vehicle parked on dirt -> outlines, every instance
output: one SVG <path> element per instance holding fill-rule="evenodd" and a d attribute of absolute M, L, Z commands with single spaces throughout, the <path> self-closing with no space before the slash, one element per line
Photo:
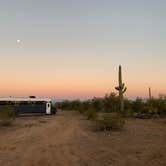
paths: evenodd
<path fill-rule="evenodd" d="M 22 98 L 16 98 L 10 97 L 8 98 L 0 98 L 0 111 L 4 109 L 6 107 L 13 107 L 16 114 L 34 113 L 44 113 L 48 115 L 55 114 L 56 112 L 56 108 L 52 106 L 52 102 L 51 99 L 47 98 L 38 98 L 34 97 Z"/>

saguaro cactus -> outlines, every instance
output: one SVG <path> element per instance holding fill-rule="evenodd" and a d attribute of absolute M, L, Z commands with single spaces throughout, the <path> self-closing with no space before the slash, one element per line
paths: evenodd
<path fill-rule="evenodd" d="M 151 88 L 149 86 L 149 99 L 152 99 L 151 92 Z"/>
<path fill-rule="evenodd" d="M 118 82 L 119 80 L 119 85 L 116 87 L 115 88 L 118 92 L 119 90 L 119 96 L 120 104 L 120 108 L 121 114 L 124 110 L 124 106 L 123 95 L 127 89 L 127 86 L 126 88 L 124 83 L 122 83 L 122 69 L 120 65 L 119 67 L 119 71 L 118 78 L 119 76 Z"/>

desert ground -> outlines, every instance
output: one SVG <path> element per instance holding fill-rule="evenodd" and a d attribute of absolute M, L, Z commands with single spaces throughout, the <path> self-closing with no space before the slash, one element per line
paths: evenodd
<path fill-rule="evenodd" d="M 128 119 L 123 130 L 119 131 L 103 132 L 98 132 L 94 131 L 93 123 L 89 121 L 83 116 L 77 112 L 71 111 L 58 111 L 57 115 L 49 116 L 23 116 L 17 118 L 12 126 L 0 128 L 0 166 L 162 166 L 166 166 L 166 119 L 151 119 L 147 120 L 139 119 Z"/>

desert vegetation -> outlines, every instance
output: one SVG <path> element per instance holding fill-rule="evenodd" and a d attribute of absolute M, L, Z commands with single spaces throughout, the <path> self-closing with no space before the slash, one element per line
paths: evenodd
<path fill-rule="evenodd" d="M 119 96 L 115 93 L 109 93 L 111 94 L 107 94 L 102 98 L 98 98 L 94 97 L 93 99 L 84 101 L 76 100 L 71 101 L 65 100 L 66 101 L 56 103 L 56 105 L 59 109 L 68 111 L 73 110 L 77 111 L 84 115 L 87 119 L 94 121 L 97 125 L 96 127 L 99 129 L 104 130 L 104 129 L 109 130 L 115 128 L 119 129 L 124 127 L 126 117 L 127 118 L 138 118 L 143 119 L 156 118 L 165 117 L 166 115 L 166 97 L 165 95 L 161 95 L 157 98 L 152 98 L 145 100 L 139 97 L 134 100 L 130 100 L 126 98 L 124 98 L 124 108 L 123 112 L 120 112 L 121 103 L 119 101 Z"/>
<path fill-rule="evenodd" d="M 61 102 L 57 102 L 56 104 L 57 108 L 61 109 L 62 110 L 76 110 L 80 112 L 80 113 L 84 113 L 85 112 L 91 108 L 95 110 L 97 113 L 101 113 L 103 112 L 107 113 L 118 112 L 120 108 L 119 97 L 116 93 L 109 93 L 111 94 L 106 94 L 105 96 L 101 98 L 97 98 L 95 97 L 92 99 L 87 100 L 85 101 L 75 100 L 71 101 L 67 100 Z M 166 96 L 164 95 L 159 95 L 159 97 L 157 98 L 153 98 L 145 100 L 139 97 L 138 97 L 134 100 L 130 100 L 126 98 L 124 98 L 124 110 L 122 114 L 125 116 L 128 116 L 133 117 L 139 115 L 137 114 L 144 115 L 148 115 L 151 117 L 153 117 L 155 115 L 161 116 L 165 116 L 166 114 Z"/>
<path fill-rule="evenodd" d="M 109 130 L 115 128 L 119 129 L 123 127 L 125 120 L 123 119 L 127 117 L 134 118 L 143 118 L 141 119 L 154 118 L 161 117 L 166 115 L 166 97 L 165 95 L 161 95 L 160 94 L 158 98 L 153 98 L 151 94 L 151 90 L 149 87 L 149 98 L 145 100 L 141 98 L 138 97 L 134 100 L 130 100 L 123 96 L 123 95 L 127 89 L 122 81 L 122 70 L 121 66 L 119 66 L 118 77 L 118 86 L 114 88 L 118 91 L 118 94 L 113 92 L 107 94 L 103 97 L 97 98 L 96 96 L 92 99 L 87 100 L 83 101 L 79 100 L 75 100 L 71 101 L 67 100 L 61 102 L 57 102 L 56 105 L 57 108 L 63 110 L 73 110 L 78 111 L 87 117 L 87 119 L 95 121 L 97 125 L 97 128 L 105 129 Z"/>
<path fill-rule="evenodd" d="M 16 114 L 14 108 L 11 106 L 3 106 L 0 111 L 0 126 L 7 126 L 11 125 L 14 120 L 16 116 Z"/>

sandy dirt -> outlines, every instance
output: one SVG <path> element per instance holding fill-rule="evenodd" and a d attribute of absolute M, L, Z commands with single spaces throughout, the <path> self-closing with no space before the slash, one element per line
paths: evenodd
<path fill-rule="evenodd" d="M 149 120 L 133 119 L 127 120 L 124 130 L 111 132 L 97 132 L 93 131 L 93 124 L 77 112 L 59 112 L 54 116 L 36 116 L 18 117 L 12 126 L 0 128 L 0 166 L 162 166 L 166 166 L 166 119 Z"/>

